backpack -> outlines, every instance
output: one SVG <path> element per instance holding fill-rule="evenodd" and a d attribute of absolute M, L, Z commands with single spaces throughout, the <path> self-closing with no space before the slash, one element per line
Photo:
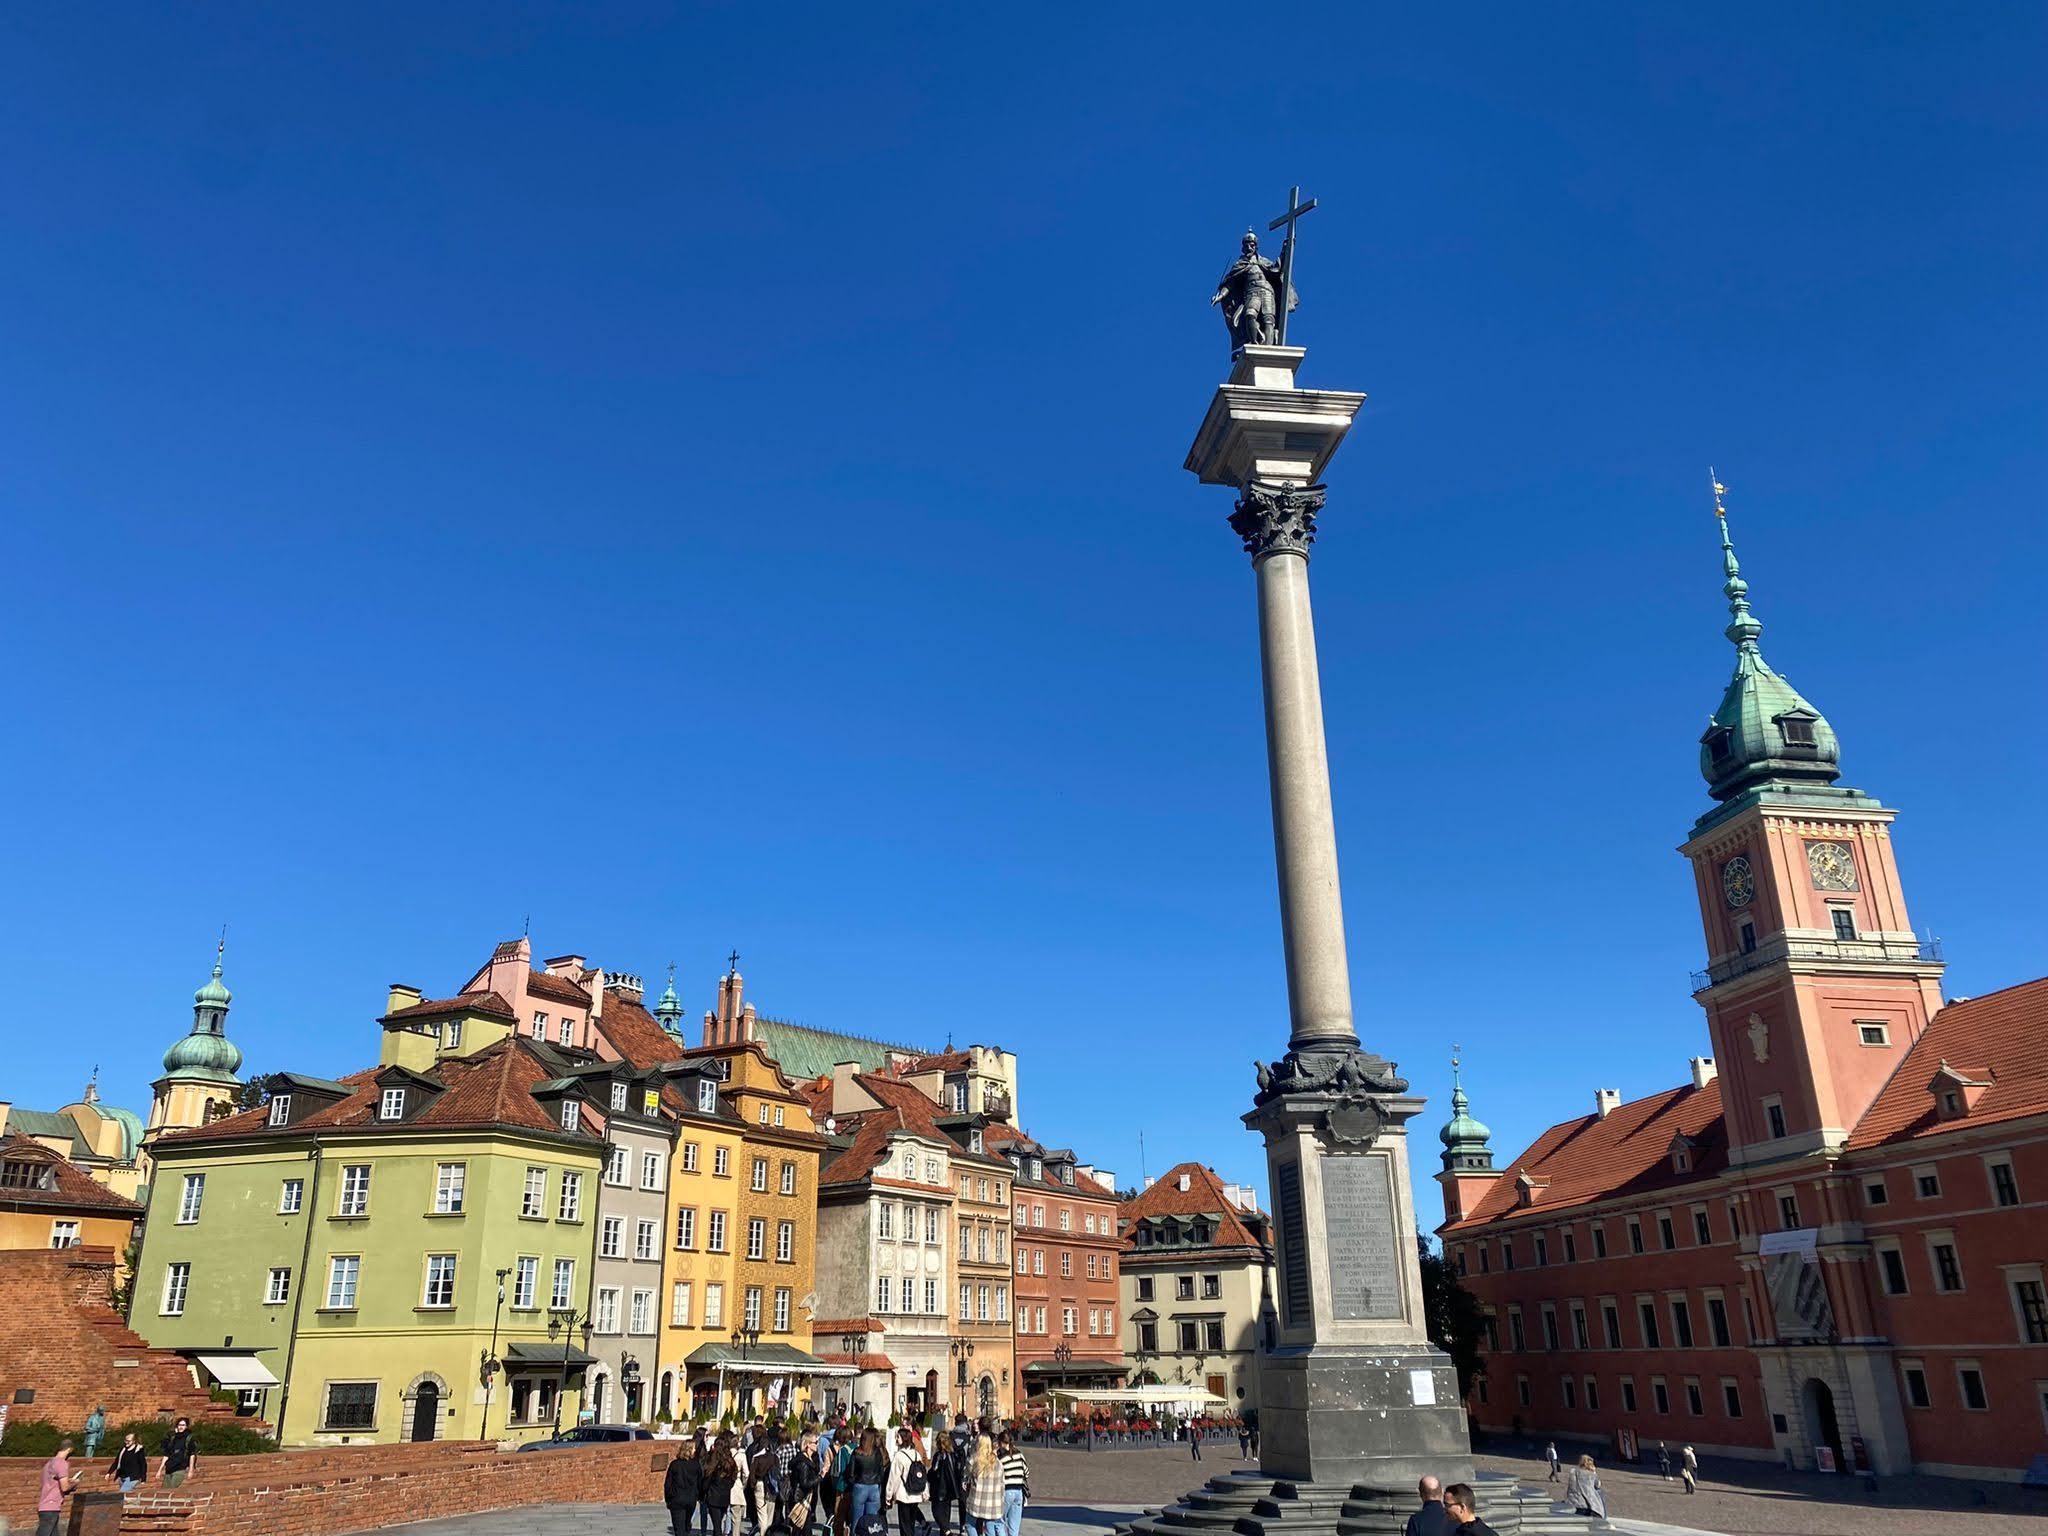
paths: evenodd
<path fill-rule="evenodd" d="M 834 1446 L 831 1475 L 836 1485 L 843 1487 L 851 1485 L 854 1449 L 851 1444 L 837 1439 Z"/>
<path fill-rule="evenodd" d="M 765 1448 L 754 1457 L 751 1469 L 752 1480 L 772 1496 L 779 1499 L 781 1492 L 780 1468 L 773 1449 Z"/>
<path fill-rule="evenodd" d="M 928 1486 L 928 1471 L 924 1463 L 913 1458 L 905 1469 L 902 1479 L 902 1485 L 905 1493 L 915 1500 L 925 1493 Z"/>

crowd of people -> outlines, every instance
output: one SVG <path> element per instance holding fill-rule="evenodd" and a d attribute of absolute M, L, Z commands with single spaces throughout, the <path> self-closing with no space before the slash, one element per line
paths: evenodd
<path fill-rule="evenodd" d="M 698 1429 L 683 1440 L 665 1475 L 663 1495 L 675 1536 L 885 1536 L 892 1516 L 900 1536 L 1020 1536 L 1029 1486 L 1029 1469 L 1010 1432 L 993 1418 L 927 1430 L 908 1424 L 891 1430 L 839 1416 L 829 1421 L 809 1420 L 793 1431 L 783 1422 L 757 1419 L 739 1431 Z"/>
<path fill-rule="evenodd" d="M 1423 1476 L 1418 1485 L 1421 1506 L 1410 1515 L 1404 1528 L 1406 1536 L 1495 1536 L 1493 1529 L 1479 1514 L 1474 1489 L 1463 1481 L 1446 1486 L 1435 1476 Z M 1583 1453 L 1565 1475 L 1554 1442 L 1544 1447 L 1552 1482 L 1563 1481 L 1565 1502 L 1577 1514 L 1605 1519 L 1608 1511 L 1604 1491 L 1592 1455 Z M 1687 1446 L 1688 1465 L 1696 1465 Z M 1688 1491 L 1692 1491 L 1689 1472 Z"/>
<path fill-rule="evenodd" d="M 79 1488 L 87 1471 L 73 1467 L 71 1458 L 78 1445 L 72 1436 L 62 1437 L 55 1453 L 43 1466 L 39 1483 L 37 1536 L 58 1536 L 65 1499 Z M 164 1487 L 179 1488 L 195 1469 L 198 1460 L 189 1419 L 180 1417 L 165 1439 L 157 1473 Z M 149 1478 L 149 1458 L 134 1432 L 128 1432 L 104 1474 L 125 1494 L 144 1484 Z M 99 1407 L 86 1419 L 82 1460 L 96 1460 L 106 1424 L 105 1408 Z"/>

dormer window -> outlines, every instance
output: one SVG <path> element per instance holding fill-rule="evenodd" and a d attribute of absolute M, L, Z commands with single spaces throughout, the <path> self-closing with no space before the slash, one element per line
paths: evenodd
<path fill-rule="evenodd" d="M 387 1121 L 395 1121 L 403 1118 L 406 1104 L 406 1090 L 402 1088 L 384 1088 L 380 1097 L 379 1119 Z"/>
<path fill-rule="evenodd" d="M 1043 1168 L 1042 1159 L 1033 1156 L 1030 1160 L 1029 1169 L 1029 1177 L 1035 1181 L 1043 1181 Z"/>
<path fill-rule="evenodd" d="M 1674 1149 L 1672 1156 L 1673 1167 L 1675 1172 L 1682 1173 L 1688 1172 L 1690 1168 L 1690 1158 L 1687 1150 L 1683 1145 Z"/>
<path fill-rule="evenodd" d="M 978 1128 L 970 1129 L 969 1140 L 969 1150 L 974 1153 L 982 1153 L 984 1149 L 983 1136 L 982 1130 Z"/>
<path fill-rule="evenodd" d="M 629 1087 L 625 1082 L 613 1082 L 611 1089 L 611 1107 L 614 1112 L 622 1112 L 626 1110 L 628 1105 Z"/>
<path fill-rule="evenodd" d="M 1716 765 L 1724 763 L 1732 756 L 1732 734 L 1728 728 L 1718 727 L 1708 733 L 1706 740 L 1710 761 Z"/>
<path fill-rule="evenodd" d="M 953 1111 L 957 1113 L 965 1112 L 967 1100 L 967 1084 L 963 1081 L 951 1084 L 951 1103 Z"/>
<path fill-rule="evenodd" d="M 1061 1182 L 1066 1185 L 1071 1186 L 1075 1184 L 1075 1171 L 1072 1165 L 1063 1165 L 1061 1169 Z"/>
<path fill-rule="evenodd" d="M 1787 746 L 1811 748 L 1817 744 L 1813 720 L 1802 716 L 1793 715 L 1781 718 L 1778 722 L 1784 742 Z"/>
<path fill-rule="evenodd" d="M 280 1127 L 289 1124 L 291 1104 L 291 1094 L 274 1094 L 269 1101 L 267 1124 L 273 1127 Z"/>
<path fill-rule="evenodd" d="M 578 1100 L 570 1099 L 564 1101 L 561 1108 L 561 1123 L 564 1131 L 575 1132 L 579 1130 L 581 1125 L 581 1104 Z"/>
<path fill-rule="evenodd" d="M 715 1113 L 717 1106 L 717 1090 L 715 1082 L 707 1078 L 700 1080 L 697 1086 L 697 1108 L 701 1113 Z"/>

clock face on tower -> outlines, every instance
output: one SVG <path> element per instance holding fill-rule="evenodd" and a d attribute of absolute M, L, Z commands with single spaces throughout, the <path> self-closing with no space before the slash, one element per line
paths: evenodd
<path fill-rule="evenodd" d="M 1750 863 L 1746 856 L 1739 855 L 1727 862 L 1722 871 L 1722 881 L 1725 900 L 1730 907 L 1738 909 L 1747 905 L 1753 898 L 1755 891 L 1755 881 Z"/>
<path fill-rule="evenodd" d="M 1853 852 L 1848 844 L 1834 841 L 1812 841 L 1805 845 L 1814 887 L 1821 890 L 1857 891 L 1859 886 Z"/>

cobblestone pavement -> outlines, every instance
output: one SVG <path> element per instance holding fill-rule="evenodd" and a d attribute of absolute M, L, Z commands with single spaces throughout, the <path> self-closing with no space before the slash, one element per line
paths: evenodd
<path fill-rule="evenodd" d="M 1790 1472 L 1754 1463 L 1707 1461 L 1699 1495 L 1686 1496 L 1676 1479 L 1667 1484 L 1653 1471 L 1602 1466 L 1601 1475 L 1616 1526 L 1643 1536 L 1686 1531 L 1748 1536 L 1984 1536 L 2022 1531 L 2048 1536 L 2048 1493 L 1919 1477 L 1886 1478 L 1875 1495 L 1864 1492 L 1862 1480 Z M 1198 1465 L 1181 1448 L 1107 1452 L 1029 1451 L 1035 1500 L 1027 1513 L 1024 1536 L 1074 1536 L 1108 1529 L 1123 1516 L 1167 1503 L 1212 1476 L 1242 1465 L 1233 1446 L 1227 1455 L 1216 1448 Z M 562 1505 L 495 1512 L 403 1527 L 408 1536 L 581 1536 L 598 1529 L 610 1536 L 669 1536 L 665 1512 L 655 1506 Z M 1544 1485 L 1544 1465 L 1534 1456 L 1483 1454 L 1476 1459 L 1481 1471 L 1512 1474 L 1535 1487 Z"/>

